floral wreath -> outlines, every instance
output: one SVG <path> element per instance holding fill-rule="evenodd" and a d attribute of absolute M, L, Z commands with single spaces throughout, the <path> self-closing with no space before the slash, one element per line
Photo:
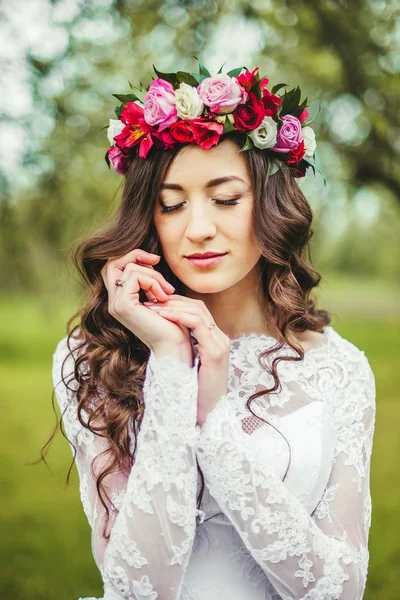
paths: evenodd
<path fill-rule="evenodd" d="M 266 152 L 272 158 L 270 176 L 278 170 L 281 162 L 287 163 L 294 177 L 304 177 L 308 167 L 319 170 L 314 164 L 316 143 L 314 130 L 309 126 L 312 121 L 308 121 L 307 98 L 301 102 L 301 91 L 299 87 L 284 91 L 283 95 L 276 94 L 283 88 L 287 88 L 288 84 L 280 83 L 267 90 L 269 79 L 260 77 L 258 66 L 251 72 L 244 66 L 222 74 L 222 67 L 214 77 L 198 60 L 199 74 L 180 71 L 176 73 L 161 73 L 152 65 L 157 76 L 147 88 L 136 88 L 140 94 L 113 94 L 122 104 L 115 109 L 116 119 L 110 119 L 107 127 L 107 136 L 111 146 L 107 149 L 105 160 L 118 174 L 125 175 L 133 157 L 137 154 L 145 160 L 152 148 L 172 149 L 177 144 L 197 144 L 203 149 L 208 149 L 217 144 L 228 134 L 235 132 L 242 137 L 243 144 L 240 151 L 245 151 L 255 147 Z"/>

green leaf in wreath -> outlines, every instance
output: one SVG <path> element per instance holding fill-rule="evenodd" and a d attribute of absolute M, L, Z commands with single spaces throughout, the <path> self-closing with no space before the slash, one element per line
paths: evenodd
<path fill-rule="evenodd" d="M 241 152 L 249 150 L 253 148 L 254 146 L 254 145 L 250 137 L 246 135 L 246 140 L 244 144 L 241 148 L 239 152 Z"/>
<path fill-rule="evenodd" d="M 201 63 L 197 57 L 193 55 L 193 59 L 194 58 L 197 60 L 199 68 L 199 74 L 205 77 L 210 77 L 211 75 L 211 74 L 207 68 Z"/>
<path fill-rule="evenodd" d="M 206 77 L 205 75 L 201 75 L 196 73 L 190 73 L 190 75 L 196 82 L 196 86 L 202 82 Z"/>
<path fill-rule="evenodd" d="M 317 170 L 323 178 L 324 184 L 326 187 L 326 181 L 325 177 L 321 171 L 315 164 L 308 159 L 304 158 L 301 160 L 304 161 L 309 166 L 313 169 L 314 174 L 315 176 L 315 170 Z M 315 157 L 315 153 L 314 151 L 314 155 Z"/>
<path fill-rule="evenodd" d="M 284 83 L 281 83 L 277 84 L 271 89 L 271 93 L 274 94 L 275 94 L 283 87 L 287 86 L 289 85 Z"/>
<path fill-rule="evenodd" d="M 124 108 L 124 104 L 121 104 L 121 105 L 115 108 L 115 113 L 118 119 L 122 118 L 121 117 L 122 109 Z"/>
<path fill-rule="evenodd" d="M 176 73 L 163 73 L 157 70 L 153 63 L 153 68 L 157 76 L 164 80 L 169 82 L 173 84 L 176 83 L 177 83 L 177 77 Z"/>
<path fill-rule="evenodd" d="M 108 155 L 108 150 L 105 155 L 105 159 L 107 164 L 110 170 L 111 166 L 110 161 Z"/>
<path fill-rule="evenodd" d="M 296 88 L 285 94 L 282 100 L 282 107 L 281 114 L 282 116 L 288 114 L 293 114 L 293 111 L 297 109 L 300 101 L 301 93 L 299 86 Z"/>
<path fill-rule="evenodd" d="M 198 83 L 199 83 L 196 78 L 195 76 L 190 73 L 185 72 L 181 71 L 178 71 L 176 75 L 177 75 L 177 79 L 179 83 L 183 82 L 194 87 L 197 87 Z"/>
<path fill-rule="evenodd" d="M 131 102 L 137 101 L 142 102 L 142 100 L 135 94 L 132 93 L 128 94 L 111 94 L 119 100 L 125 105 L 126 103 Z"/>
<path fill-rule="evenodd" d="M 222 70 L 225 65 L 227 61 L 225 61 L 225 63 L 219 68 L 221 69 L 219 69 L 217 74 L 223 73 L 222 72 Z"/>
<path fill-rule="evenodd" d="M 223 134 L 228 133 L 234 131 L 236 131 L 236 129 L 234 125 L 234 120 L 232 115 L 228 114 L 225 120 Z"/>
<path fill-rule="evenodd" d="M 226 73 L 231 77 L 238 77 L 242 71 L 244 69 L 248 70 L 247 67 L 240 67 L 229 71 L 229 72 Z"/>
<path fill-rule="evenodd" d="M 319 101 L 319 106 L 317 114 L 310 120 L 302 124 L 303 127 L 310 125 L 316 118 L 318 115 L 321 109 L 321 101 Z"/>
<path fill-rule="evenodd" d="M 277 161 L 270 162 L 268 172 L 269 176 L 271 176 L 277 172 L 280 168 L 280 164 L 279 161 L 275 160 Z"/>

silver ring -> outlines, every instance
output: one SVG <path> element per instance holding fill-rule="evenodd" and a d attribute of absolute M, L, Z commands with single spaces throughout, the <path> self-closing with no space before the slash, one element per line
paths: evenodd
<path fill-rule="evenodd" d="M 115 281 L 115 285 L 121 287 L 123 287 L 124 281 L 120 279 L 118 279 Z"/>

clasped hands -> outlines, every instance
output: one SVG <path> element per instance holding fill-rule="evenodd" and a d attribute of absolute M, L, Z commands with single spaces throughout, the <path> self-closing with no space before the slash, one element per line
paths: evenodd
<path fill-rule="evenodd" d="M 212 315 L 203 301 L 172 293 L 166 301 L 144 302 L 143 305 L 156 312 L 163 318 L 192 330 L 194 335 L 198 342 L 198 348 L 200 359 L 198 374 L 197 425 L 202 426 L 208 415 L 215 407 L 222 396 L 227 393 L 229 366 L 229 359 L 231 342 L 230 338 L 219 329 L 217 325 L 210 329 L 209 324 L 214 322 Z"/>

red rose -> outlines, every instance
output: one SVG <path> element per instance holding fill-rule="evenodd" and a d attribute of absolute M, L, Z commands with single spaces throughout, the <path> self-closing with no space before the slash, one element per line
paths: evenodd
<path fill-rule="evenodd" d="M 170 129 L 165 129 L 161 131 L 152 131 L 152 136 L 154 140 L 154 143 L 157 148 L 170 149 L 174 146 L 176 142 L 175 138 L 171 134 Z"/>
<path fill-rule="evenodd" d="M 270 116 L 272 117 L 276 115 L 278 111 L 280 106 L 282 105 L 282 101 L 280 97 L 271 93 L 267 88 L 263 89 L 263 94 L 262 101 L 264 109 L 264 116 Z"/>
<path fill-rule="evenodd" d="M 233 113 L 235 126 L 237 130 L 252 130 L 258 127 L 261 123 L 264 117 L 264 108 L 262 103 L 253 92 L 249 92 L 249 97 L 247 103 L 238 105 L 238 106 Z"/>
<path fill-rule="evenodd" d="M 307 119 L 308 115 L 309 114 L 307 109 L 305 107 L 302 112 L 299 117 L 298 116 L 300 122 L 304 122 Z"/>
<path fill-rule="evenodd" d="M 223 124 L 216 121 L 210 121 L 200 118 L 191 120 L 191 127 L 196 143 L 203 149 L 208 149 L 214 145 L 218 144 L 219 139 L 223 132 L 224 127 Z"/>
<path fill-rule="evenodd" d="M 305 151 L 304 141 L 302 141 L 297 147 L 288 152 L 287 157 L 287 163 L 290 164 L 295 163 L 299 163 L 302 159 L 304 157 Z"/>
<path fill-rule="evenodd" d="M 257 67 L 251 72 L 247 70 L 243 73 L 242 73 L 237 77 L 237 81 L 248 93 L 252 87 L 254 83 L 255 77 L 256 72 L 260 69 Z"/>
<path fill-rule="evenodd" d="M 174 139 L 181 143 L 190 143 L 195 141 L 193 132 L 191 128 L 191 120 L 179 120 L 175 122 L 170 126 L 170 133 Z"/>

